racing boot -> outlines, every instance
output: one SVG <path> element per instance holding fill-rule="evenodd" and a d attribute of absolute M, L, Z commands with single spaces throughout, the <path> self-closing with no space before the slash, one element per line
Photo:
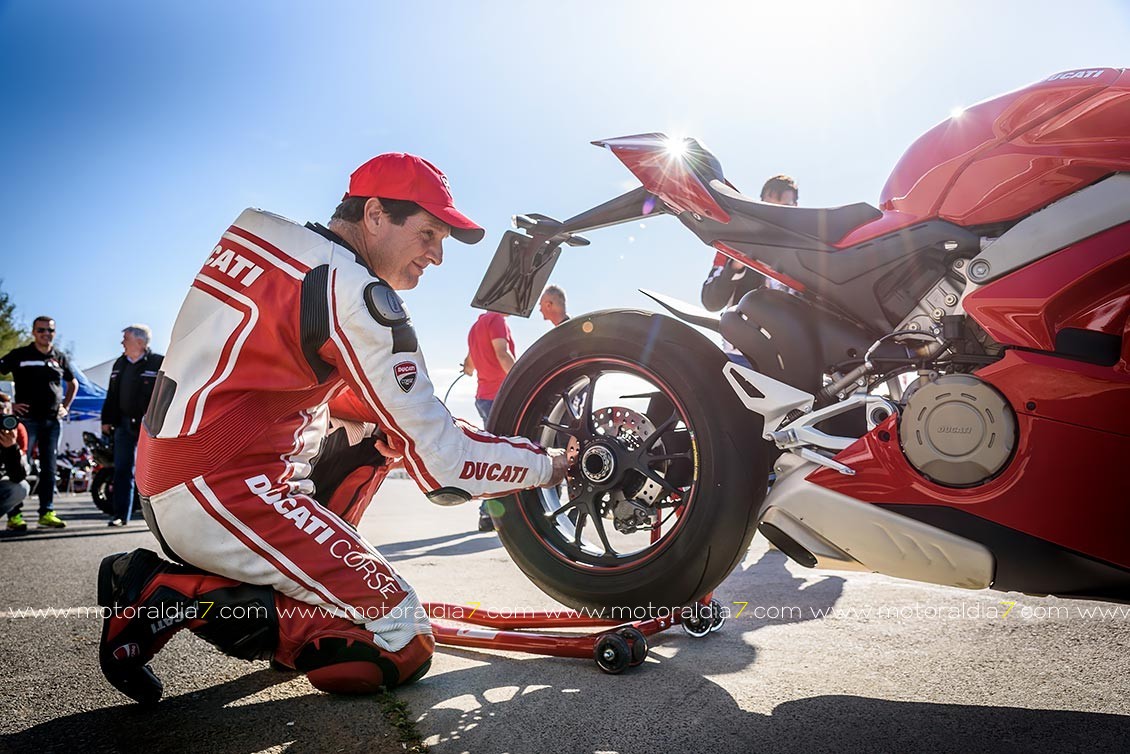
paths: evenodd
<path fill-rule="evenodd" d="M 279 625 L 279 639 L 274 661 L 276 666 L 295 669 L 304 673 L 315 688 L 328 693 L 343 694 L 371 694 L 382 688 L 389 689 L 414 682 L 424 676 L 430 668 L 435 642 L 425 619 L 422 624 L 409 617 L 392 619 L 385 618 L 365 625 L 360 625 L 276 593 Z M 375 634 L 372 628 L 382 628 L 381 634 Z M 411 603 L 419 604 L 412 592 Z M 404 643 L 398 650 L 391 648 Z"/>
<path fill-rule="evenodd" d="M 227 654 L 243 659 L 268 659 L 273 655 L 278 633 L 273 590 L 268 587 L 244 584 L 196 569 L 167 562 L 148 549 L 104 557 L 99 570 L 98 598 L 104 617 L 99 656 L 101 669 L 109 682 L 125 695 L 142 704 L 157 703 L 164 687 L 147 663 L 181 628 L 188 628 Z"/>

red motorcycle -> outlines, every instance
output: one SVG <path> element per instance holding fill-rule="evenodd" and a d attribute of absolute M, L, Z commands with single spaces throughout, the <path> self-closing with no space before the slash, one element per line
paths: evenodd
<path fill-rule="evenodd" d="M 535 213 L 514 218 L 519 230 L 506 233 L 473 302 L 475 306 L 528 317 L 564 246 L 587 245 L 583 231 L 670 213 L 713 249 L 787 285 L 796 292 L 757 288 L 720 316 L 650 292 L 675 318 L 642 311 L 612 310 L 576 317 L 538 340 L 515 365 L 494 405 L 490 429 L 567 448 L 572 465 L 565 485 L 509 496 L 497 523 L 502 541 L 516 563 L 543 590 L 569 606 L 594 608 L 686 605 L 714 589 L 743 558 L 756 528 L 792 559 L 806 566 L 871 571 L 927 583 L 1130 602 L 1130 477 L 1119 468 L 1130 459 L 1130 71 L 1106 68 L 1070 71 L 972 107 L 932 129 L 909 148 L 883 189 L 879 209 L 863 203 L 824 209 L 770 205 L 741 194 L 724 176 L 719 162 L 699 141 L 648 134 L 600 141 L 643 183 L 641 187 L 563 222 Z M 681 321 L 718 331 L 748 358 L 753 369 L 729 361 L 707 337 Z"/>

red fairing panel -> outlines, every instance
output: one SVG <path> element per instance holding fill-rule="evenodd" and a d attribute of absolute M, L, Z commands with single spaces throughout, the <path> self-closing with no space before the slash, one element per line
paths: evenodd
<path fill-rule="evenodd" d="M 856 471 L 855 476 L 846 476 L 826 468 L 811 473 L 808 480 L 865 502 L 888 504 L 910 504 L 952 507 L 1073 550 L 1130 568 L 1130 476 L 1116 472 L 1130 459 L 1130 380 L 1125 373 L 1039 354 L 1012 351 L 1005 359 L 977 373 L 1002 391 L 1017 413 L 1019 445 L 1010 463 L 998 477 L 981 487 L 961 490 L 936 485 L 918 474 L 907 462 L 899 446 L 897 421 L 893 417 L 835 457 Z M 891 433 L 889 442 L 879 440 L 881 430 Z"/>
<path fill-rule="evenodd" d="M 966 227 L 1016 220 L 1114 172 L 1130 170 L 1130 74 L 1123 69 L 1098 68 L 1058 73 L 1044 81 L 973 106 L 928 131 L 908 149 L 890 176 L 879 200 L 885 216 L 851 232 L 836 245 L 845 248 L 927 219 L 938 218 Z"/>
<path fill-rule="evenodd" d="M 715 257 L 714 266 L 718 267 L 724 264 L 728 258 L 746 265 L 761 274 L 800 292 L 804 292 L 807 288 L 804 284 L 790 277 L 755 259 L 744 254 L 721 241 L 716 241 L 713 245 L 718 251 Z"/>
<path fill-rule="evenodd" d="M 1108 230 L 1044 258 L 973 292 L 964 299 L 965 311 L 999 343 L 1053 351 L 1057 332 L 1066 327 L 1086 329 L 1122 336 L 1130 320 L 1130 222 Z M 1124 340 L 1123 358 L 1118 367 L 1125 374 L 1128 370 L 1127 353 Z"/>
<path fill-rule="evenodd" d="M 1044 354 L 1012 350 L 1002 360 L 978 371 L 977 376 L 993 384 L 1005 394 L 1016 411 L 1032 414 L 1041 418 L 1083 426 L 1101 431 L 1130 437 L 1130 375 L 1124 370 L 1085 363 Z M 1036 404 L 1034 409 L 1027 409 L 1028 404 Z"/>
<path fill-rule="evenodd" d="M 687 167 L 682 159 L 673 158 L 657 140 L 660 135 L 647 135 L 640 137 L 628 137 L 624 139 L 610 140 L 604 143 L 641 182 L 646 189 L 679 212 L 690 211 L 722 223 L 728 223 L 731 217 L 713 198 L 699 179 Z M 648 136 L 655 136 L 653 140 L 648 140 Z M 635 139 L 636 143 L 627 143 Z"/>

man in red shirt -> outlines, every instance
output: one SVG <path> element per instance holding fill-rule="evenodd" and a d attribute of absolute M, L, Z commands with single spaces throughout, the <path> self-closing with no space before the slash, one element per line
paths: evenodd
<path fill-rule="evenodd" d="M 478 375 L 475 405 L 485 427 L 488 421 L 494 401 L 506 376 L 515 363 L 515 347 L 511 331 L 505 319 L 505 313 L 487 312 L 480 316 L 469 332 L 468 339 L 468 355 L 464 361 L 463 370 L 465 375 L 473 375 L 478 369 Z M 486 501 L 480 504 L 478 529 L 483 532 L 493 530 L 494 526 Z"/>

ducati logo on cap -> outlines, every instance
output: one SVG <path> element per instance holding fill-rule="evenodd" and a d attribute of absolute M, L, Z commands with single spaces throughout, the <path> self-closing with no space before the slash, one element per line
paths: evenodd
<path fill-rule="evenodd" d="M 394 367 L 394 375 L 400 388 L 406 393 L 410 391 L 414 385 L 417 379 L 417 366 L 414 362 L 407 361 L 398 363 Z"/>

